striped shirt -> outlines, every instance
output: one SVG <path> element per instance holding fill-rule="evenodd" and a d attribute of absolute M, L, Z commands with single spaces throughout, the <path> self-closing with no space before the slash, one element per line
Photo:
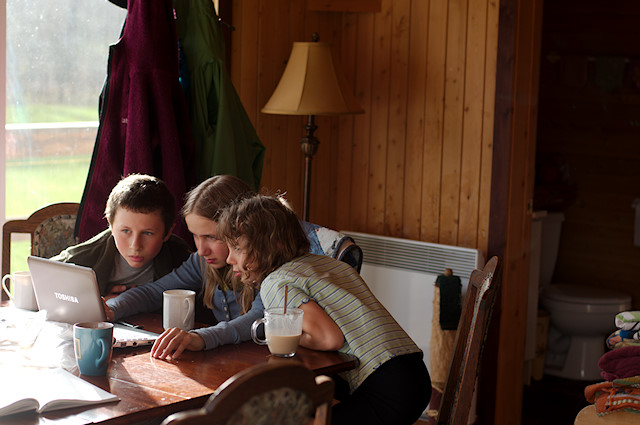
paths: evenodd
<path fill-rule="evenodd" d="M 288 284 L 288 307 L 297 307 L 311 300 L 315 301 L 339 327 L 345 336 L 345 343 L 339 351 L 354 355 L 359 359 L 358 368 L 342 373 L 343 378 L 349 382 L 351 391 L 355 390 L 374 370 L 393 357 L 421 351 L 389 313 L 375 297 L 358 273 L 350 265 L 329 257 L 310 254 L 306 254 L 283 265 L 267 276 L 262 282 L 260 292 L 265 308 L 284 307 L 284 286 Z"/>

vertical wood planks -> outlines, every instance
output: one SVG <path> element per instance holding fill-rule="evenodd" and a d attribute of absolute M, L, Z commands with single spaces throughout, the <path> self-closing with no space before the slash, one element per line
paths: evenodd
<path fill-rule="evenodd" d="M 335 223 L 335 229 L 346 229 L 350 228 L 349 220 L 351 209 L 353 162 L 354 116 L 337 118 L 337 136 L 335 140 L 334 152 L 336 153 L 335 170 L 334 202 L 329 217 L 329 222 Z M 336 52 L 349 85 L 355 93 L 356 84 L 355 84 L 357 68 L 357 26 L 359 13 L 347 13 L 342 16 L 341 28 L 339 32 L 340 40 L 339 45 L 340 49 Z"/>
<path fill-rule="evenodd" d="M 460 192 L 460 223 L 457 244 L 468 246 L 476 246 L 479 220 L 478 214 L 463 214 L 462 211 L 479 211 L 480 175 L 482 148 L 484 93 L 485 49 L 486 31 L 486 17 L 487 5 L 484 0 L 468 0 L 469 11 L 468 16 L 468 29 L 466 43 L 466 68 L 474 70 L 473 72 L 466 72 L 464 87 L 464 103 Z"/>
<path fill-rule="evenodd" d="M 448 17 L 446 59 L 445 90 L 444 115 L 442 170 L 441 215 L 440 222 L 439 243 L 455 245 L 458 239 L 460 206 L 460 182 L 462 147 L 463 109 L 466 46 L 466 38 L 467 0 L 450 0 L 448 4 Z"/>
<path fill-rule="evenodd" d="M 442 201 L 442 161 L 443 139 L 445 83 L 447 32 L 447 0 L 431 0 L 429 4 L 429 19 L 427 28 L 428 34 L 427 54 L 425 135 L 423 163 L 423 190 L 421 210 L 422 214 L 420 235 L 422 240 L 436 242 L 440 242 L 440 212 Z"/>
<path fill-rule="evenodd" d="M 369 153 L 371 144 L 372 90 L 374 41 L 372 37 L 375 13 L 368 14 L 359 14 L 357 21 L 357 37 L 355 94 L 365 112 L 354 117 L 354 131 L 352 169 L 352 178 L 350 182 L 352 188 L 349 229 L 362 232 L 369 231 L 367 224 L 368 209 L 369 175 L 372 166 L 369 161 Z"/>
<path fill-rule="evenodd" d="M 485 61 L 484 84 L 483 115 L 482 152 L 480 160 L 480 178 L 478 215 L 477 246 L 487 247 L 489 238 L 489 220 L 490 210 L 493 149 L 495 96 L 496 84 L 497 56 L 498 32 L 499 10 L 497 1 L 488 1 L 486 18 L 487 22 L 487 27 L 485 45 Z"/>
<path fill-rule="evenodd" d="M 389 101 L 389 112 L 387 158 L 385 192 L 385 233 L 399 235 L 403 235 L 403 212 L 405 196 L 404 191 L 405 185 L 407 114 L 408 75 L 409 51 L 409 24 L 410 2 L 399 2 L 394 4 L 392 12 L 390 34 L 391 46 Z"/>
<path fill-rule="evenodd" d="M 371 129 L 369 159 L 369 175 L 367 228 L 369 232 L 388 235 L 384 220 L 387 164 L 386 160 L 388 140 L 389 96 L 391 57 L 391 39 L 390 35 L 392 11 L 393 7 L 392 0 L 383 0 L 381 12 L 374 15 L 374 29 L 373 36 L 374 46 L 373 57 L 371 119 Z"/>
<path fill-rule="evenodd" d="M 319 148 L 313 160 L 310 221 L 329 227 L 486 249 L 488 242 L 494 96 L 498 9 L 494 0 L 382 0 L 379 12 L 314 11 L 307 8 L 306 2 L 252 0 L 234 3 L 233 76 L 242 99 L 267 150 L 262 185 L 271 191 L 284 191 L 297 212 L 302 210 L 303 159 L 298 142 L 304 135 L 305 117 L 284 117 L 261 114 L 259 110 L 271 95 L 280 78 L 294 41 L 309 41 L 312 31 L 318 31 L 322 41 L 329 41 L 365 114 L 344 117 L 316 117 Z"/>
<path fill-rule="evenodd" d="M 402 211 L 402 237 L 416 240 L 420 240 L 422 193 L 422 171 L 425 164 L 423 154 L 425 142 L 427 51 L 428 32 L 424 31 L 423 24 L 429 22 L 429 2 L 419 2 L 411 2 L 411 8 L 409 12 L 409 42 L 407 102 L 407 120 L 405 162 L 404 201 Z"/>

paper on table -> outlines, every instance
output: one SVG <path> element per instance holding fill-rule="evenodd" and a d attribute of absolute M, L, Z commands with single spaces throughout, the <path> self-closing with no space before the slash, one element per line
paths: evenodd
<path fill-rule="evenodd" d="M 40 413 L 67 408 L 93 405 L 119 400 L 119 397 L 104 390 L 60 368 L 46 369 L 10 367 L 3 365 L 0 369 L 0 375 L 3 379 L 3 384 L 0 388 L 0 417 L 22 412 L 35 411 Z"/>
<path fill-rule="evenodd" d="M 21 367 L 52 368 L 60 367 L 71 372 L 77 371 L 72 338 L 73 331 L 71 325 L 65 323 L 45 321 L 46 311 L 32 312 L 10 307 L 2 307 L 0 311 L 0 365 L 9 365 Z"/>

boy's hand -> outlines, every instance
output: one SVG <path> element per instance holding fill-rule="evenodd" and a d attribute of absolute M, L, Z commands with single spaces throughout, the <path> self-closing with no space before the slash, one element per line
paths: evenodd
<path fill-rule="evenodd" d="M 114 318 L 114 313 L 106 303 L 105 297 L 102 297 L 103 307 L 105 311 L 107 321 L 112 322 L 113 322 Z"/>
<path fill-rule="evenodd" d="M 161 334 L 155 342 L 150 353 L 153 358 L 165 359 L 170 356 L 173 360 L 179 358 L 182 353 L 185 349 L 192 351 L 199 351 L 204 349 L 205 345 L 204 340 L 197 334 L 184 331 L 178 328 L 170 328 Z"/>
<path fill-rule="evenodd" d="M 124 285 L 115 285 L 110 288 L 110 289 L 107 295 L 106 294 L 106 299 L 110 299 L 116 297 L 127 290 L 135 287 L 135 285 L 130 286 Z"/>

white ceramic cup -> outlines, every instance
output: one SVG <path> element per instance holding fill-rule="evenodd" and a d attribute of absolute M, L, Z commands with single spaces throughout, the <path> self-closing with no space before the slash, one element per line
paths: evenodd
<path fill-rule="evenodd" d="M 2 279 L 2 287 L 11 300 L 14 306 L 23 309 L 34 311 L 38 311 L 38 306 L 35 295 L 32 282 L 30 271 L 18 271 L 5 275 Z M 10 292 L 7 283 L 9 279 L 12 281 L 13 293 Z"/>
<path fill-rule="evenodd" d="M 191 290 L 181 289 L 168 290 L 163 292 L 163 326 L 165 330 L 176 327 L 186 331 L 193 329 L 194 325 L 195 309 L 195 292 Z"/>
<path fill-rule="evenodd" d="M 267 344 L 272 355 L 279 357 L 293 357 L 296 352 L 302 332 L 303 310 L 298 308 L 290 308 L 284 313 L 283 308 L 271 308 L 264 311 L 264 317 L 257 320 L 253 323 L 251 331 L 252 339 L 258 344 L 262 345 Z M 266 340 L 260 339 L 257 334 L 257 327 L 264 322 Z"/>

